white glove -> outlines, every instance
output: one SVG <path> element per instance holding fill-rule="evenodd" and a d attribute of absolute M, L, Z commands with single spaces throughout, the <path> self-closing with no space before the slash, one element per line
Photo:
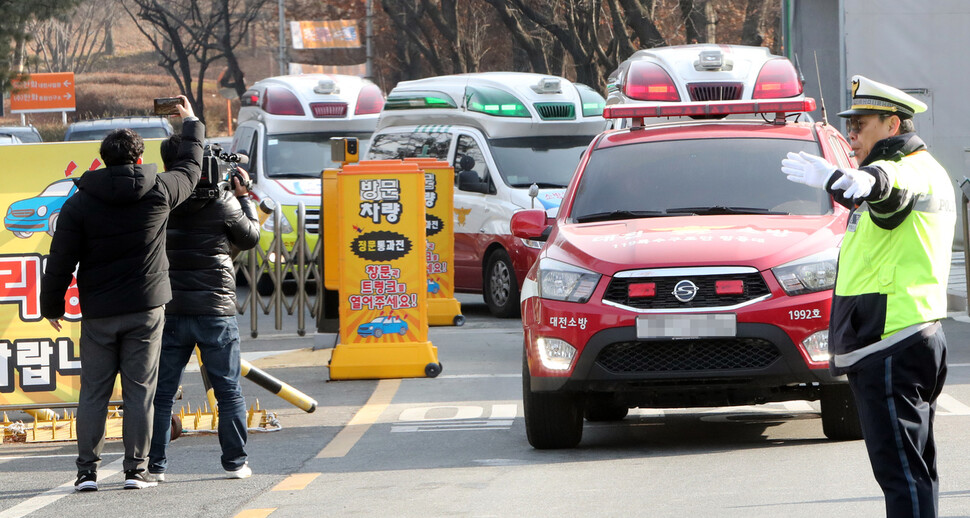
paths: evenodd
<path fill-rule="evenodd" d="M 842 170 L 843 176 L 832 184 L 832 190 L 845 190 L 843 196 L 848 199 L 866 198 L 870 193 L 876 179 L 871 174 L 855 169 Z"/>
<path fill-rule="evenodd" d="M 788 180 L 817 188 L 824 188 L 828 180 L 837 168 L 823 158 L 803 152 L 797 153 L 789 152 L 786 159 L 782 161 L 781 171 L 787 175 Z"/>

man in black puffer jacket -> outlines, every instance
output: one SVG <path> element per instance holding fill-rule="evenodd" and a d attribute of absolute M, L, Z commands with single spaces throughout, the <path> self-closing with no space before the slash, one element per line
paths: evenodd
<path fill-rule="evenodd" d="M 239 334 L 236 319 L 235 280 L 232 257 L 233 248 L 245 250 L 255 247 L 259 239 L 258 219 L 248 191 L 249 177 L 240 166 L 230 178 L 232 191 L 221 189 L 216 178 L 203 178 L 190 199 L 173 211 L 168 226 L 167 247 L 173 296 L 165 311 L 166 318 L 156 394 L 153 434 L 149 456 L 149 470 L 157 480 L 164 480 L 168 462 L 166 452 L 171 437 L 172 409 L 183 371 L 197 344 L 202 362 L 218 403 L 218 435 L 222 451 L 221 464 L 229 478 L 248 478 L 251 474 L 244 448 L 247 440 L 247 414 L 240 386 L 240 357 Z M 178 135 L 163 141 L 161 150 L 164 163 L 174 160 L 180 145 Z"/>
<path fill-rule="evenodd" d="M 163 306 L 172 298 L 165 252 L 165 226 L 171 210 L 189 197 L 200 176 L 204 130 L 184 96 L 178 109 L 183 121 L 182 139 L 177 158 L 165 172 L 157 173 L 155 165 L 141 165 L 144 144 L 141 136 L 129 129 L 116 130 L 104 138 L 99 152 L 106 168 L 86 172 L 76 183 L 78 190 L 62 207 L 41 283 L 41 312 L 58 332 L 61 328 L 60 320 L 65 311 L 65 294 L 77 266 L 77 281 L 82 317 L 80 339 L 81 381 L 77 414 L 78 477 L 74 488 L 79 491 L 96 491 L 108 406 L 117 374 L 121 373 L 124 408 L 123 424 L 125 489 L 138 489 L 157 485 L 145 471 L 150 440 L 153 398 L 156 386 L 164 316 Z"/>

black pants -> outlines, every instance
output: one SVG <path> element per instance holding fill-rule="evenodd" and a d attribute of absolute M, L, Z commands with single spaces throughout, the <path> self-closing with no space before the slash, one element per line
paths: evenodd
<path fill-rule="evenodd" d="M 864 437 L 874 475 L 885 495 L 886 517 L 936 517 L 938 505 L 938 481 L 933 425 L 937 399 L 942 390 L 946 376 L 946 340 L 941 328 L 937 333 L 885 359 L 848 374 L 850 385 L 858 407 Z"/>

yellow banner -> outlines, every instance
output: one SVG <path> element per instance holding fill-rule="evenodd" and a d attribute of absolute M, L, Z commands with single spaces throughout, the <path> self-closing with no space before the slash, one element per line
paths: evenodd
<path fill-rule="evenodd" d="M 417 166 L 396 161 L 366 161 L 344 167 L 338 175 L 340 266 L 340 344 L 382 344 L 426 342 L 428 330 L 426 313 L 427 283 L 425 260 L 424 176 Z"/>
<path fill-rule="evenodd" d="M 39 299 L 41 276 L 61 207 L 76 190 L 72 180 L 80 177 L 85 171 L 102 167 L 98 153 L 100 142 L 53 143 L 0 146 L 0 207 L 4 215 L 4 226 L 0 236 L 0 409 L 76 404 L 78 398 L 80 366 L 78 350 L 80 312 L 76 282 L 72 282 L 65 298 L 65 326 L 57 333 L 40 314 Z M 147 140 L 144 161 L 160 163 L 159 140 Z M 120 400 L 117 384 L 113 400 Z"/>
<path fill-rule="evenodd" d="M 296 49 L 329 48 L 352 48 L 361 46 L 357 25 L 357 20 L 326 20 L 324 21 L 291 21 L 290 25 L 292 44 L 292 48 Z"/>
<path fill-rule="evenodd" d="M 294 63 L 289 63 L 289 73 L 294 75 L 303 74 L 336 74 L 362 77 L 366 75 L 366 64 L 346 65 L 317 65 Z"/>
<path fill-rule="evenodd" d="M 416 163 L 422 169 L 424 176 L 424 196 L 426 215 L 425 233 L 427 238 L 426 261 L 427 268 L 428 320 L 430 325 L 461 325 L 465 322 L 460 309 L 460 304 L 454 297 L 455 288 L 453 267 L 454 263 L 453 196 L 455 170 L 447 162 L 429 158 L 407 158 L 404 163 Z"/>

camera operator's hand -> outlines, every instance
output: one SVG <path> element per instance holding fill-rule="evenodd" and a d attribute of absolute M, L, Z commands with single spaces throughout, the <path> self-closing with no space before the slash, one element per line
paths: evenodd
<path fill-rule="evenodd" d="M 236 197 L 241 197 L 248 196 L 249 192 L 248 185 L 250 185 L 250 179 L 248 173 L 242 167 L 237 167 L 230 180 Z"/>
<path fill-rule="evenodd" d="M 176 106 L 177 109 L 181 118 L 195 117 L 194 111 L 192 107 L 187 98 L 183 94 L 178 96 L 182 101 L 182 103 Z"/>

